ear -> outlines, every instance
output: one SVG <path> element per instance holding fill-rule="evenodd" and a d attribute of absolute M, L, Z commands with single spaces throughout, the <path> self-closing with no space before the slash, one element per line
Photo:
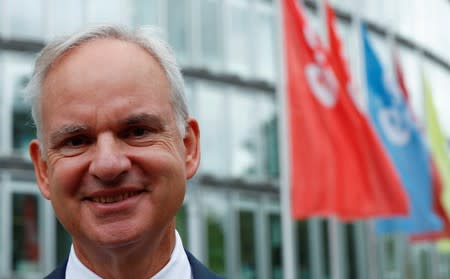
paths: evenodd
<path fill-rule="evenodd" d="M 194 176 L 198 168 L 200 161 L 200 146 L 199 142 L 200 138 L 200 134 L 198 122 L 194 118 L 190 118 L 185 122 L 187 123 L 186 128 L 186 134 L 183 141 L 185 148 L 185 160 L 186 178 L 188 179 Z"/>
<path fill-rule="evenodd" d="M 34 166 L 35 176 L 40 190 L 42 194 L 46 199 L 50 199 L 50 189 L 48 181 L 48 175 L 47 170 L 48 172 L 47 162 L 42 156 L 40 149 L 40 145 L 38 140 L 34 138 L 31 142 L 29 146 L 29 152 Z"/>

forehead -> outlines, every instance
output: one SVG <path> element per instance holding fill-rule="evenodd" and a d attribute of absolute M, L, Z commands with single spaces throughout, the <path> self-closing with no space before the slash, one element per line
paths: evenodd
<path fill-rule="evenodd" d="M 142 47 L 134 43 L 122 40 L 111 38 L 102 38 L 98 39 L 92 39 L 68 50 L 62 55 L 55 60 L 44 78 L 44 83 L 51 79 L 54 74 L 69 69 L 75 74 L 77 70 L 89 70 L 89 74 L 97 73 L 98 67 L 107 66 L 112 69 L 116 70 L 123 69 L 127 66 L 134 67 L 138 66 L 147 69 L 150 67 L 157 68 L 164 73 L 164 70 L 158 61 L 146 50 Z"/>
<path fill-rule="evenodd" d="M 43 91 L 41 100 L 42 114 L 42 121 L 45 127 L 46 122 L 53 122 L 56 114 L 62 114 L 83 112 L 90 108 L 109 113 L 108 106 L 115 108 L 127 107 L 131 108 L 138 107 L 142 109 L 149 106 L 166 108 L 170 101 L 170 87 L 164 70 L 155 58 L 138 45 L 132 43 L 114 39 L 97 39 L 85 43 L 69 51 L 53 65 L 43 82 Z"/>
<path fill-rule="evenodd" d="M 68 51 L 63 55 L 57 59 L 48 72 L 43 81 L 42 95 L 50 95 L 56 91 L 60 94 L 67 91 L 66 89 L 77 88 L 83 89 L 84 86 L 94 85 L 100 87 L 110 86 L 113 82 L 117 86 L 119 82 L 134 83 L 141 86 L 144 82 L 157 85 L 168 86 L 168 80 L 163 68 L 157 60 L 148 52 L 139 45 L 129 42 L 116 39 L 103 38 L 101 39 L 95 39 L 84 43 Z M 110 81 L 106 84 L 103 82 Z"/>

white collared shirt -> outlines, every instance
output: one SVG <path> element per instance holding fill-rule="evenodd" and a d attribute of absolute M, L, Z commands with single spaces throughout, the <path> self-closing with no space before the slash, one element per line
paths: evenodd
<path fill-rule="evenodd" d="M 176 239 L 175 246 L 170 257 L 169 261 L 158 273 L 154 275 L 151 279 L 164 279 L 169 278 L 192 279 L 192 273 L 189 261 L 185 252 L 183 246 L 181 239 L 177 231 L 175 231 Z M 70 252 L 66 270 L 66 278 L 69 279 L 102 279 L 100 277 L 85 266 L 79 259 L 76 254 L 72 244 Z"/>

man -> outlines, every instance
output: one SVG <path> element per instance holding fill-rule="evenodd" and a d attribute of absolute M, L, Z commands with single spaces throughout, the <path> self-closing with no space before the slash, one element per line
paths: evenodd
<path fill-rule="evenodd" d="M 186 180 L 194 175 L 198 167 L 200 158 L 199 141 L 199 127 L 196 120 L 188 116 L 184 95 L 184 86 L 181 73 L 167 45 L 153 34 L 146 34 L 145 30 L 130 32 L 111 26 L 98 26 L 51 43 L 44 48 L 36 61 L 34 73 L 29 85 L 29 97 L 37 130 L 37 139 L 31 142 L 29 150 L 34 165 L 36 177 L 42 195 L 50 201 L 59 220 L 71 235 L 73 242 L 68 260 L 46 278 L 219 278 L 183 249 L 180 238 L 175 229 L 175 214 L 182 204 L 185 194 Z"/>

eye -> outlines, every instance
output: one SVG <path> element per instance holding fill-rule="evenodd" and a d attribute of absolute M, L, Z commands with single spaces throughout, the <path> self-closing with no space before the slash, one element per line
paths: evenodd
<path fill-rule="evenodd" d="M 154 138 L 155 134 L 156 136 L 157 131 L 156 131 L 150 127 L 146 126 L 132 126 L 134 127 L 129 127 L 124 130 L 119 136 L 121 138 L 130 145 L 135 146 L 146 146 L 152 142 L 153 142 Z"/>
<path fill-rule="evenodd" d="M 68 156 L 74 156 L 83 153 L 92 142 L 90 138 L 85 136 L 79 135 L 80 136 L 75 136 L 68 138 L 62 142 L 59 148 L 60 151 L 63 155 Z"/>
<path fill-rule="evenodd" d="M 91 144 L 93 141 L 92 139 L 84 135 L 77 135 L 68 138 L 62 142 L 61 147 L 63 149 L 72 149 L 74 150 L 83 148 Z"/>
<path fill-rule="evenodd" d="M 134 127 L 130 129 L 129 128 L 128 135 L 130 137 L 140 138 L 145 136 L 151 132 L 146 128 L 142 127 Z"/>
<path fill-rule="evenodd" d="M 77 136 L 69 139 L 64 142 L 64 146 L 68 147 L 72 147 L 74 148 L 82 146 L 89 143 L 86 137 L 81 136 Z"/>
<path fill-rule="evenodd" d="M 133 126 L 125 129 L 119 136 L 125 140 L 144 140 L 150 137 L 151 135 L 155 133 L 156 132 L 152 129 L 146 126 Z"/>

